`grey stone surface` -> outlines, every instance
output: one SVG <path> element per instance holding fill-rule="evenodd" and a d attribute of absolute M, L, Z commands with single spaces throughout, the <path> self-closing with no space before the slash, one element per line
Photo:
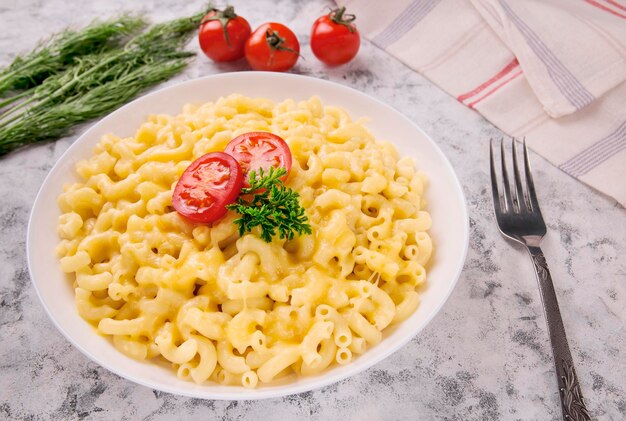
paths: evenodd
<path fill-rule="evenodd" d="M 365 41 L 357 59 L 348 65 L 327 70 L 313 56 L 308 47 L 310 23 L 331 4 L 324 1 L 257 0 L 232 2 L 254 27 L 270 19 L 287 23 L 297 32 L 303 45 L 303 57 L 293 72 L 340 82 L 387 102 L 416 122 L 439 144 L 456 169 L 467 198 L 471 220 L 471 242 L 465 267 L 456 289 L 442 311 L 419 336 L 389 358 L 358 375 L 320 390 L 278 399 L 252 402 L 202 401 L 154 391 L 122 379 L 91 362 L 65 340 L 48 319 L 29 280 L 25 257 L 25 240 L 28 215 L 38 189 L 48 171 L 65 149 L 90 125 L 84 125 L 73 135 L 57 142 L 26 149 L 0 159 L 0 419 L 22 419 L 167 420 L 171 419 L 382 420 L 559 420 L 561 416 L 546 328 L 531 264 L 524 251 L 507 243 L 499 234 L 492 217 L 487 154 L 488 138 L 503 135 L 498 129 L 387 54 Z M 551 268 L 579 377 L 592 414 L 599 420 L 626 420 L 626 212 L 619 205 L 561 172 L 540 157 L 532 154 L 542 209 L 550 229 L 543 246 Z M 142 11 L 156 21 L 191 13 L 201 8 L 201 1 L 149 0 L 144 1 L 0 0 L 0 67 L 9 63 L 16 53 L 30 49 L 37 40 L 67 26 L 81 26 L 97 16 L 106 17 L 123 10 Z M 215 73 L 245 69 L 244 64 L 216 65 L 200 55 L 191 67 L 167 84 Z"/>

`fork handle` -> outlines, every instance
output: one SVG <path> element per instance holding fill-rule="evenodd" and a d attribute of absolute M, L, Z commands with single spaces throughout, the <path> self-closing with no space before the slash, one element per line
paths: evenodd
<path fill-rule="evenodd" d="M 527 246 L 529 252 L 533 261 L 539 286 L 544 311 L 547 323 L 553 354 L 562 407 L 563 419 L 567 421 L 587 421 L 591 418 L 584 401 L 574 366 L 558 304 L 552 279 L 542 250 L 535 246 Z"/>

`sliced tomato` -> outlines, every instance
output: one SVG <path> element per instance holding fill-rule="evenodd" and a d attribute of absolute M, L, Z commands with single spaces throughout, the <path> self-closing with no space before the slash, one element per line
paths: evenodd
<path fill-rule="evenodd" d="M 204 223 L 210 223 L 216 221 L 225 215 L 227 211 L 226 206 L 234 202 L 239 195 L 243 182 L 243 173 L 237 161 L 232 156 L 222 152 L 214 152 L 202 156 L 193 162 L 182 174 L 173 192 L 173 207 L 182 215 L 193 222 Z"/>
<path fill-rule="evenodd" d="M 267 172 L 271 166 L 276 168 L 283 167 L 289 173 L 292 163 L 292 156 L 288 145 L 282 138 L 272 133 L 266 132 L 249 132 L 232 139 L 226 147 L 224 152 L 234 157 L 239 163 L 244 175 L 244 187 L 249 187 L 248 178 L 249 171 L 256 170 L 260 168 Z"/>

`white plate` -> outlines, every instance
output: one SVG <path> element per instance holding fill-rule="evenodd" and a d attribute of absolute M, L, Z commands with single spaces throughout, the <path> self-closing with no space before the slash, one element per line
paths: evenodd
<path fill-rule="evenodd" d="M 362 371 L 392 354 L 424 328 L 441 308 L 454 288 L 464 263 L 468 241 L 468 216 L 461 187 L 450 164 L 436 144 L 412 122 L 389 106 L 353 89 L 323 80 L 290 74 L 255 72 L 241 72 L 216 75 L 189 81 L 151 93 L 128 104 L 100 121 L 79 138 L 63 155 L 49 173 L 36 198 L 29 221 L 27 251 L 30 275 L 44 308 L 61 333 L 87 357 L 118 375 L 145 386 L 172 393 L 207 399 L 255 399 L 275 397 L 298 393 L 325 386 Z M 377 138 L 394 142 L 401 155 L 414 156 L 418 168 L 429 174 L 430 182 L 426 195 L 433 222 L 431 233 L 436 250 L 427 277 L 427 287 L 418 310 L 407 320 L 385 333 L 383 341 L 347 365 L 334 367 L 317 376 L 297 378 L 292 376 L 254 390 L 239 387 L 210 384 L 200 385 L 180 380 L 170 368 L 147 362 L 136 361 L 118 352 L 107 339 L 97 334 L 93 327 L 79 317 L 74 302 L 74 295 L 70 283 L 61 271 L 54 250 L 58 240 L 56 228 L 59 214 L 57 199 L 65 183 L 75 182 L 75 163 L 89 156 L 102 135 L 112 132 L 120 136 L 131 136 L 150 113 L 177 114 L 185 103 L 213 101 L 232 92 L 252 97 L 267 97 L 278 101 L 290 98 L 302 100 L 317 94 L 324 103 L 344 107 L 353 118 L 370 117 L 367 125 Z"/>

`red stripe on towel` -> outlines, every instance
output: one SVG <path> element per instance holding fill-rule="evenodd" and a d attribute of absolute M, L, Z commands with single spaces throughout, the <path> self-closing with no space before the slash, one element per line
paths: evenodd
<path fill-rule="evenodd" d="M 604 0 L 608 3 L 615 6 L 616 7 L 622 10 L 626 11 L 626 6 L 624 6 L 620 4 L 613 0 Z"/>
<path fill-rule="evenodd" d="M 468 104 L 467 104 L 469 108 L 474 108 L 475 105 L 495 92 L 515 78 L 522 74 L 522 70 L 520 69 L 519 71 L 515 72 L 515 73 L 498 84 L 481 97 Z"/>
<path fill-rule="evenodd" d="M 515 68 L 519 66 L 518 58 L 514 58 L 511 62 L 506 65 L 503 69 L 494 76 L 474 89 L 457 97 L 458 101 L 462 102 L 480 93 L 486 89 L 491 85 L 499 81 L 509 73 Z"/>
<path fill-rule="evenodd" d="M 608 12 L 616 16 L 626 19 L 626 15 L 624 15 L 600 3 L 595 0 L 585 0 L 587 3 L 600 9 Z"/>

